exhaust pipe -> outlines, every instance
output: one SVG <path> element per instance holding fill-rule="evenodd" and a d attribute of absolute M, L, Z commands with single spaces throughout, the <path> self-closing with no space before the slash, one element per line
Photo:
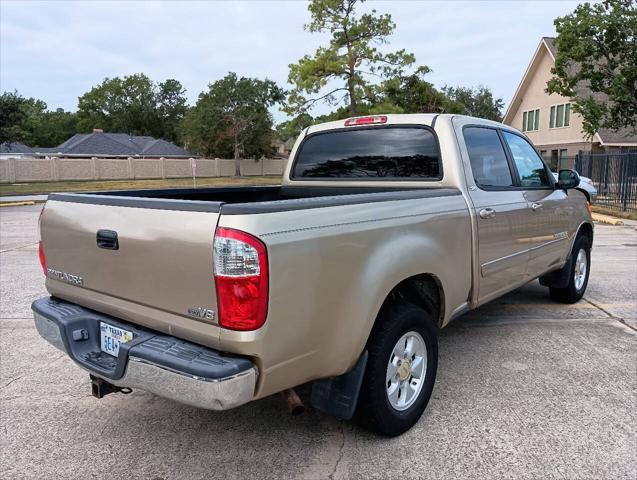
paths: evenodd
<path fill-rule="evenodd" d="M 302 401 L 293 388 L 291 388 L 281 392 L 286 402 L 289 411 L 292 416 L 297 416 L 305 412 L 305 407 Z"/>

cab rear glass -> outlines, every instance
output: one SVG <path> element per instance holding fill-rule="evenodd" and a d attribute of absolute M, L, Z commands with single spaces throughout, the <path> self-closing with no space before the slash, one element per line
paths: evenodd
<path fill-rule="evenodd" d="M 334 178 L 370 180 L 381 178 L 385 180 L 425 179 L 436 180 L 442 179 L 442 171 L 438 143 L 434 133 L 430 128 L 419 126 L 388 126 L 345 129 L 319 133 L 308 136 L 301 145 L 296 156 L 292 172 L 292 179 L 311 179 Z"/>

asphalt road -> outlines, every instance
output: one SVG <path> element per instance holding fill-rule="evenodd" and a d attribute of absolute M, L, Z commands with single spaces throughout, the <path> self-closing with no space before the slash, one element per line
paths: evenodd
<path fill-rule="evenodd" d="M 88 375 L 37 335 L 31 319 L 30 302 L 45 294 L 37 253 L 37 220 L 39 206 L 0 209 L 0 478 L 137 478 L 160 479 L 212 478 L 234 479 L 301 478 L 367 479 L 432 478 L 521 478 L 636 479 L 637 471 L 637 233 L 633 227 L 597 226 L 591 278 L 585 299 L 572 307 L 553 303 L 537 281 L 453 322 L 441 335 L 438 379 L 429 408 L 415 428 L 397 439 L 381 439 L 354 426 L 311 411 L 300 417 L 290 417 L 278 395 L 224 413 L 193 409 L 137 390 L 127 396 L 117 394 L 98 400 L 90 396 Z"/>

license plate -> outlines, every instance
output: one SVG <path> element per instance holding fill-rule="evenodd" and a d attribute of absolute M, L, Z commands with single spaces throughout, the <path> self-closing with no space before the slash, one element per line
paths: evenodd
<path fill-rule="evenodd" d="M 131 332 L 109 324 L 102 322 L 100 323 L 101 337 L 101 350 L 110 355 L 117 357 L 119 352 L 120 345 L 133 339 L 133 333 Z"/>

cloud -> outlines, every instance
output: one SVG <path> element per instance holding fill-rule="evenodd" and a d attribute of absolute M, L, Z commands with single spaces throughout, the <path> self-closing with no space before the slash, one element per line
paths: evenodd
<path fill-rule="evenodd" d="M 268 77 L 285 86 L 287 80 L 288 64 L 315 50 L 327 37 L 303 31 L 303 26 L 309 19 L 306 2 L 262 1 L 225 2 L 14 2 L 0 2 L 0 88 L 43 99 L 53 108 L 76 109 L 77 97 L 105 78 L 143 72 L 155 80 L 176 78 L 184 84 L 191 102 L 212 82 L 231 71 L 247 76 Z M 390 13 L 398 26 L 388 49 L 405 49 L 416 54 L 418 63 L 430 66 L 434 70 L 429 79 L 436 85 L 486 85 L 506 101 L 510 99 L 541 36 L 554 34 L 552 18 L 572 11 L 577 2 L 422 2 L 367 2 L 362 9 Z M 274 116 L 281 121 L 285 117 L 277 111 Z"/>

